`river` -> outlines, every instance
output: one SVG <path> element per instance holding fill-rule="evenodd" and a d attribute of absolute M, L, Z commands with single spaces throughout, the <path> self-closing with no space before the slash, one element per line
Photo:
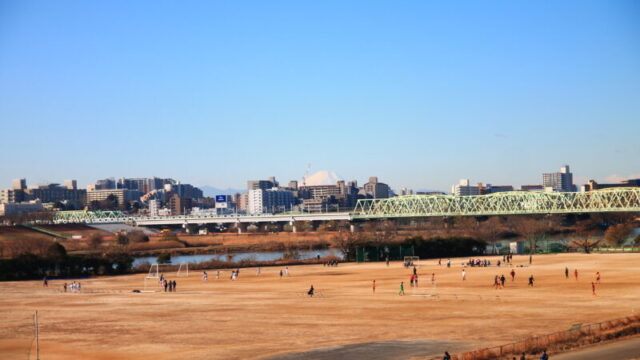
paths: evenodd
<path fill-rule="evenodd" d="M 170 261 L 174 264 L 187 263 L 191 263 L 195 264 L 211 260 L 228 261 L 236 263 L 248 259 L 256 261 L 270 261 L 282 259 L 285 253 L 281 251 L 272 251 L 270 252 L 245 252 L 226 254 L 185 255 L 173 256 Z M 332 249 L 325 249 L 321 250 L 298 250 L 298 259 L 302 260 L 314 258 L 318 256 L 322 257 L 329 256 L 343 257 L 342 253 L 338 250 Z M 138 257 L 134 259 L 133 265 L 134 267 L 143 263 L 147 262 L 152 264 L 156 262 L 157 257 L 150 256 Z"/>

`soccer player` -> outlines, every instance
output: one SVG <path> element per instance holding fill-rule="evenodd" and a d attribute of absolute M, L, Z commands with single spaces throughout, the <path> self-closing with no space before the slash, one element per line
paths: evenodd
<path fill-rule="evenodd" d="M 599 272 L 597 272 L 596 275 L 596 283 L 599 284 L 600 284 L 600 282 L 601 276 Z"/>
<path fill-rule="evenodd" d="M 466 280 L 466 273 L 465 269 L 463 269 L 461 274 L 463 282 L 464 281 Z"/>
<path fill-rule="evenodd" d="M 577 282 L 578 279 L 578 271 L 576 268 L 574 271 L 574 275 Z"/>
<path fill-rule="evenodd" d="M 596 287 L 594 282 L 591 282 L 592 291 L 592 295 L 595 296 L 596 296 Z"/>
<path fill-rule="evenodd" d="M 565 267 L 565 278 L 568 279 L 569 277 L 569 271 L 568 267 Z"/>
<path fill-rule="evenodd" d="M 510 273 L 511 277 L 512 277 L 512 281 L 516 280 L 515 279 L 515 271 L 512 269 Z"/>
<path fill-rule="evenodd" d="M 528 280 L 528 285 L 532 287 L 534 286 L 534 279 L 533 275 L 531 275 Z"/>
<path fill-rule="evenodd" d="M 435 273 L 432 273 L 432 276 L 431 278 L 432 286 L 435 282 Z"/>
<path fill-rule="evenodd" d="M 402 281 L 400 284 L 400 288 L 399 295 L 405 295 L 404 288 L 404 284 Z"/>
<path fill-rule="evenodd" d="M 372 290 L 374 294 L 376 290 L 376 280 L 373 280 L 372 285 Z"/>
<path fill-rule="evenodd" d="M 314 293 L 314 288 L 312 284 L 308 292 L 309 297 L 313 297 Z"/>

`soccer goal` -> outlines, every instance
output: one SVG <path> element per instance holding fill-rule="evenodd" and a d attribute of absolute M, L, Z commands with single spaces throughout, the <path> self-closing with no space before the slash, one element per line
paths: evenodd
<path fill-rule="evenodd" d="M 420 264 L 420 257 L 416 256 L 405 256 L 404 259 L 403 265 L 406 267 L 415 266 L 419 266 Z"/>
<path fill-rule="evenodd" d="M 150 266 L 148 275 L 145 277 L 148 279 L 159 278 L 163 274 L 168 274 L 171 268 L 175 268 L 176 264 L 161 264 L 155 263 Z M 189 263 L 184 262 L 179 264 L 178 268 L 174 276 L 182 277 L 189 276 Z"/>
<path fill-rule="evenodd" d="M 176 276 L 181 277 L 188 277 L 189 275 L 189 264 L 188 262 L 184 262 L 182 263 L 181 263 L 177 271 Z"/>

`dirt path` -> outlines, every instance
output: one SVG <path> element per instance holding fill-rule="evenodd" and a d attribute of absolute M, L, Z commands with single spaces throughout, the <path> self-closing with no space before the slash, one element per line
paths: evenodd
<path fill-rule="evenodd" d="M 551 358 L 554 360 L 601 360 L 605 359 L 618 360 L 625 360 L 640 359 L 640 337 L 636 337 L 634 338 L 615 342 L 587 348 L 553 356 Z"/>
<path fill-rule="evenodd" d="M 446 351 L 453 353 L 460 351 L 464 351 L 470 348 L 468 344 L 464 342 L 457 342 L 418 340 L 412 340 L 410 341 L 394 341 L 372 342 L 329 347 L 320 348 L 298 353 L 280 355 L 266 358 L 265 360 L 322 360 L 345 359 L 396 360 L 403 360 L 415 357 L 431 357 L 441 355 Z"/>

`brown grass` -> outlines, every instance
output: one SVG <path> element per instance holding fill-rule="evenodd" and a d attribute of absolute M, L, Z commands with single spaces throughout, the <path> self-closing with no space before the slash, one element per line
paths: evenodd
<path fill-rule="evenodd" d="M 55 280 L 45 290 L 39 281 L 0 283 L 0 319 L 12 324 L 38 309 L 41 315 L 42 359 L 235 359 L 258 358 L 279 353 L 304 351 L 312 348 L 373 341 L 422 339 L 463 341 L 469 346 L 449 349 L 452 353 L 516 342 L 530 336 L 568 330 L 574 323 L 593 323 L 630 315 L 640 296 L 638 254 L 562 254 L 535 257 L 532 267 L 516 267 L 516 282 L 507 281 L 506 289 L 495 290 L 491 285 L 496 274 L 507 274 L 511 269 L 493 267 L 467 269 L 467 281 L 461 282 L 459 264 L 463 259 L 455 259 L 453 268 L 439 267 L 433 260 L 417 269 L 422 279 L 416 295 L 433 291 L 427 279 L 436 272 L 439 298 L 416 296 L 408 283 L 411 270 L 394 261 L 389 268 L 382 263 L 348 264 L 328 268 L 321 265 L 289 266 L 292 277 L 279 279 L 280 266 L 264 268 L 261 276 L 256 276 L 254 269 L 242 268 L 239 281 L 229 281 L 229 272 L 223 269 L 220 280 L 215 279 L 216 269 L 209 269 L 209 282 L 203 282 L 198 271 L 188 278 L 177 277 L 171 272 L 164 274 L 178 282 L 178 293 L 151 293 L 133 294 L 130 290 L 144 287 L 143 274 L 82 280 L 86 294 L 59 293 L 63 281 Z M 604 276 L 596 297 L 591 295 L 590 283 L 597 270 Z M 602 337 L 613 336 L 608 332 L 625 325 L 625 320 L 604 323 Z M 564 266 L 581 271 L 579 281 L 563 278 Z M 310 298 L 303 295 L 311 283 L 324 297 Z M 536 286 L 529 289 L 525 280 L 532 273 L 536 279 Z M 405 282 L 407 296 L 397 295 L 400 280 Z M 516 265 L 527 265 L 527 256 L 515 257 Z M 371 282 L 375 278 L 378 285 L 376 295 L 371 292 Z M 9 351 L 0 342 L 0 358 Z M 590 334 L 582 332 L 579 341 L 587 341 Z"/>

